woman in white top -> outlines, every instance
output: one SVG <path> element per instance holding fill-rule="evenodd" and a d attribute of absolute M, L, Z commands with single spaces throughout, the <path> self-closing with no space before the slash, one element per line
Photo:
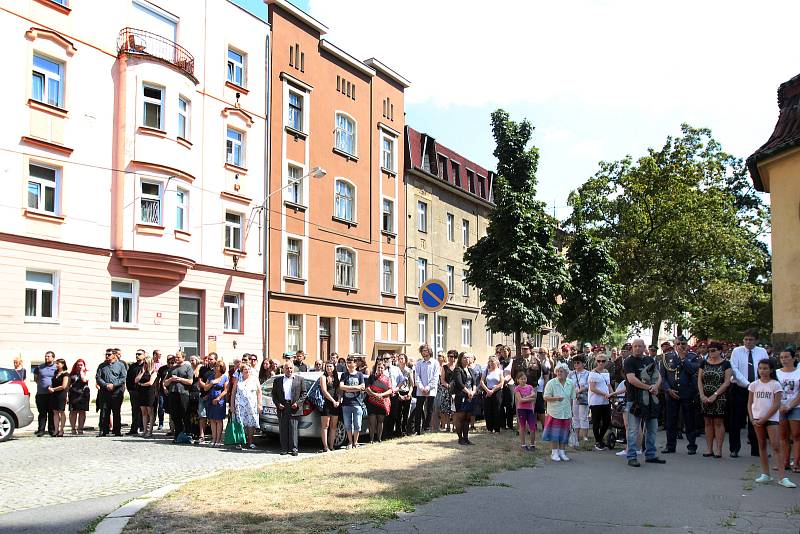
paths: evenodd
<path fill-rule="evenodd" d="M 576 355 L 572 360 L 575 369 L 569 373 L 568 378 L 574 383 L 576 390 L 576 397 L 573 403 L 573 410 L 572 425 L 575 430 L 580 441 L 588 441 L 589 419 L 588 391 L 589 389 L 589 372 L 585 369 L 586 361 L 585 356 L 581 355 Z"/>
<path fill-rule="evenodd" d="M 780 362 L 783 366 L 776 371 L 777 378 L 783 389 L 783 394 L 781 399 L 780 416 L 780 425 L 786 469 L 790 469 L 795 473 L 800 473 L 800 371 L 797 367 L 796 350 L 791 346 L 784 349 L 780 354 Z M 794 457 L 794 465 L 790 466 L 790 457 Z M 791 449 L 789 443 L 790 436 L 793 442 Z"/>
<path fill-rule="evenodd" d="M 590 372 L 588 377 L 589 387 L 588 402 L 592 420 L 592 429 L 595 440 L 595 450 L 602 451 L 608 449 L 603 441 L 611 423 L 611 412 L 608 398 L 610 391 L 610 374 L 604 369 L 608 358 L 604 352 L 599 352 L 595 360 L 596 367 Z"/>
<path fill-rule="evenodd" d="M 499 364 L 498 358 L 492 355 L 488 360 L 487 367 L 480 379 L 480 387 L 484 394 L 484 412 L 487 430 L 491 433 L 499 433 L 503 425 L 501 408 L 502 398 L 502 390 L 504 383 L 503 371 Z"/>

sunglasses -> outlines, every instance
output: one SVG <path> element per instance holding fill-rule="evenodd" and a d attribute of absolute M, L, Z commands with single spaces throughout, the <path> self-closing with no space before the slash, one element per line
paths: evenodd
<path fill-rule="evenodd" d="M 597 359 L 596 361 L 599 363 L 604 363 L 608 361 L 605 359 Z"/>

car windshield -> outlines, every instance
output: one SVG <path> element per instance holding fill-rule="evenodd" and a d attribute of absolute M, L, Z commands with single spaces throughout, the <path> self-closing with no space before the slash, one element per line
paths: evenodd
<path fill-rule="evenodd" d="M 3 384 L 12 381 L 21 379 L 15 370 L 6 368 L 0 368 L 0 384 Z"/>

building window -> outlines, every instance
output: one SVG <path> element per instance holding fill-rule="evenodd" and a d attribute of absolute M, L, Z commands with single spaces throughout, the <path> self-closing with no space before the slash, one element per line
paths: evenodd
<path fill-rule="evenodd" d="M 141 195 L 140 200 L 141 214 L 141 218 L 140 222 L 146 224 L 150 224 L 158 226 L 162 226 L 161 209 L 161 183 L 153 182 L 141 181 Z"/>
<path fill-rule="evenodd" d="M 474 172 L 468 169 L 467 169 L 466 173 L 467 177 L 467 180 L 468 184 L 472 184 L 474 180 Z M 458 184 L 459 186 L 461 185 L 459 184 Z"/>
<path fill-rule="evenodd" d="M 244 148 L 243 133 L 231 128 L 227 128 L 226 151 L 226 162 L 239 167 L 244 167 Z"/>
<path fill-rule="evenodd" d="M 354 215 L 355 213 L 355 186 L 345 180 L 337 179 L 335 183 L 335 208 L 334 213 L 337 218 L 348 221 L 355 221 Z"/>
<path fill-rule="evenodd" d="M 435 344 L 436 346 L 435 351 L 443 351 L 447 350 L 447 318 L 443 316 L 439 316 L 438 321 Z"/>
<path fill-rule="evenodd" d="M 225 247 L 231 249 L 238 250 L 242 250 L 242 216 L 236 213 L 226 212 L 225 235 Z"/>
<path fill-rule="evenodd" d="M 483 198 L 486 198 L 486 194 L 485 181 L 484 177 L 478 176 L 479 191 L 479 195 Z"/>
<path fill-rule="evenodd" d="M 447 213 L 446 217 L 447 233 L 447 237 L 448 241 L 453 242 L 454 240 L 454 215 L 450 213 Z"/>
<path fill-rule="evenodd" d="M 384 259 L 382 263 L 382 269 L 383 274 L 382 281 L 382 289 L 383 293 L 391 294 L 395 294 L 394 287 L 394 262 L 391 260 Z"/>
<path fill-rule="evenodd" d="M 183 97 L 178 97 L 178 137 L 188 140 L 189 138 L 189 123 L 190 101 Z"/>
<path fill-rule="evenodd" d="M 387 137 L 383 137 L 382 142 L 382 165 L 383 169 L 393 172 L 395 172 L 394 159 L 394 140 Z"/>
<path fill-rule="evenodd" d="M 417 230 L 423 232 L 427 232 L 428 226 L 428 207 L 427 203 L 418 200 L 417 205 Z"/>
<path fill-rule="evenodd" d="M 363 321 L 359 320 L 351 320 L 350 354 L 363 354 Z"/>
<path fill-rule="evenodd" d="M 465 297 L 469 297 L 469 285 L 467 281 L 467 277 L 468 271 L 466 270 L 462 270 L 462 296 Z"/>
<path fill-rule="evenodd" d="M 437 154 L 437 158 L 438 176 L 444 180 L 448 181 L 447 159 L 443 156 L 441 154 Z"/>
<path fill-rule="evenodd" d="M 423 258 L 417 258 L 417 288 L 421 288 L 423 283 L 427 280 L 427 259 Z"/>
<path fill-rule="evenodd" d="M 450 265 L 447 265 L 447 281 L 448 293 L 454 294 L 455 276 L 454 271 L 454 267 Z"/>
<path fill-rule="evenodd" d="M 186 231 L 188 227 L 188 218 L 189 208 L 188 210 L 189 195 L 188 191 L 177 187 L 176 194 L 176 212 L 175 229 Z"/>
<path fill-rule="evenodd" d="M 302 342 L 303 338 L 302 331 L 302 317 L 298 314 L 289 314 L 287 320 L 287 352 L 294 353 L 302 349 L 303 345 Z"/>
<path fill-rule="evenodd" d="M 461 324 L 461 342 L 462 346 L 472 346 L 472 320 L 468 319 L 462 319 Z"/>
<path fill-rule="evenodd" d="M 454 162 L 451 162 L 453 176 L 454 178 L 454 183 L 457 185 L 461 183 L 460 171 L 460 167 L 458 163 Z"/>
<path fill-rule="evenodd" d="M 489 347 L 493 346 L 493 334 L 491 328 L 487 327 L 485 331 L 486 335 L 486 346 Z M 550 347 L 554 346 L 556 345 L 550 345 L 552 346 Z"/>
<path fill-rule="evenodd" d="M 287 276 L 295 278 L 302 278 L 303 274 L 302 269 L 302 244 L 301 240 L 293 238 L 287 238 Z"/>
<path fill-rule="evenodd" d="M 32 82 L 32 99 L 44 103 L 61 108 L 63 105 L 63 91 L 62 80 L 64 68 L 64 64 L 46 58 L 38 54 L 33 54 Z"/>
<path fill-rule="evenodd" d="M 468 184 L 469 192 L 473 194 L 475 193 L 475 186 L 474 175 L 470 174 L 468 176 Z"/>
<path fill-rule="evenodd" d="M 134 323 L 135 311 L 135 283 L 128 280 L 112 280 L 111 285 L 111 323 L 118 324 L 129 325 Z"/>
<path fill-rule="evenodd" d="M 469 221 L 465 219 L 462 219 L 462 240 L 465 247 L 469 247 L 470 243 L 469 233 L 470 227 Z"/>
<path fill-rule="evenodd" d="M 336 256 L 335 263 L 335 285 L 340 287 L 351 288 L 355 288 L 355 254 L 352 250 L 342 247 L 338 247 L 335 252 Z"/>
<path fill-rule="evenodd" d="M 224 331 L 229 332 L 241 332 L 241 296 L 238 294 L 224 294 Z"/>
<path fill-rule="evenodd" d="M 28 190 L 28 198 L 27 203 L 28 209 L 54 214 L 58 214 L 58 177 L 59 171 L 54 168 L 46 167 L 38 164 L 30 163 L 29 167 Z"/>
<path fill-rule="evenodd" d="M 420 313 L 418 316 L 418 337 L 420 344 L 427 343 L 428 319 L 428 315 L 424 313 Z"/>
<path fill-rule="evenodd" d="M 287 200 L 295 204 L 302 205 L 303 203 L 303 193 L 302 186 L 303 170 L 299 167 L 292 165 L 288 165 L 288 173 Z"/>
<path fill-rule="evenodd" d="M 393 234 L 394 232 L 394 202 L 392 199 L 384 198 L 382 205 L 382 231 Z"/>
<path fill-rule="evenodd" d="M 241 87 L 245 87 L 245 55 L 233 49 L 229 48 L 228 50 L 227 71 L 227 80 L 232 83 Z"/>
<path fill-rule="evenodd" d="M 25 316 L 34 319 L 51 319 L 55 317 L 56 302 L 55 281 L 55 274 L 50 272 L 26 271 L 25 296 Z"/>
<path fill-rule="evenodd" d="M 289 92 L 288 126 L 298 131 L 303 132 L 303 96 L 293 92 Z"/>
<path fill-rule="evenodd" d="M 143 125 L 147 127 L 156 129 L 163 130 L 163 100 L 164 90 L 158 87 L 147 85 L 143 85 Z"/>
<path fill-rule="evenodd" d="M 355 155 L 355 139 L 356 131 L 355 122 L 347 116 L 341 113 L 337 113 L 335 116 L 335 147 L 339 150 L 351 155 Z"/>

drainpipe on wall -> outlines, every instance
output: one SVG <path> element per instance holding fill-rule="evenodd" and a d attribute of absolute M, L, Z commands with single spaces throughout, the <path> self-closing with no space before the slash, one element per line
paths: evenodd
<path fill-rule="evenodd" d="M 266 76 L 266 105 L 265 138 L 266 145 L 264 167 L 264 189 L 266 197 L 270 187 L 271 139 L 271 75 L 271 26 L 269 26 L 266 38 L 265 62 Z M 263 304 L 262 309 L 264 314 L 262 344 L 263 357 L 268 359 L 269 335 L 269 321 L 270 305 L 269 292 L 270 244 L 269 203 L 265 212 L 262 208 L 260 215 L 264 215 L 265 224 L 264 245 L 264 272 L 265 276 L 263 286 Z"/>

